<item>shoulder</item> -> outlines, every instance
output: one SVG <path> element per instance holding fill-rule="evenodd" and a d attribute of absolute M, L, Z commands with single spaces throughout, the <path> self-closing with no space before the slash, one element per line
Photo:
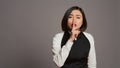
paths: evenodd
<path fill-rule="evenodd" d="M 83 32 L 84 36 L 85 35 L 89 41 L 91 45 L 94 45 L 94 38 L 91 34 L 87 32 Z"/>
<path fill-rule="evenodd" d="M 56 35 L 52 38 L 56 40 L 61 40 L 64 34 L 64 32 L 62 32 L 55 34 Z"/>
<path fill-rule="evenodd" d="M 62 38 L 64 34 L 64 32 L 62 32 L 55 34 L 55 36 L 53 38 L 53 47 L 60 47 L 60 46 L 62 39 Z"/>
<path fill-rule="evenodd" d="M 64 33 L 65 32 L 61 32 L 56 34 L 55 34 L 54 38 L 59 38 L 63 37 Z"/>
<path fill-rule="evenodd" d="M 83 32 L 84 35 L 89 39 L 93 39 L 93 37 L 90 33 L 86 32 Z"/>
<path fill-rule="evenodd" d="M 63 36 L 64 32 L 62 32 L 55 34 L 55 37 L 58 37 Z"/>

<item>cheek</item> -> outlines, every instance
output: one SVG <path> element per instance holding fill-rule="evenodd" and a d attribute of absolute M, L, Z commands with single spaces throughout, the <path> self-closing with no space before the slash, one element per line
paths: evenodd
<path fill-rule="evenodd" d="M 72 25 L 72 20 L 70 19 L 68 19 L 68 25 Z"/>
<path fill-rule="evenodd" d="M 71 20 L 68 20 L 67 25 L 71 30 L 72 28 L 72 24 Z"/>
<path fill-rule="evenodd" d="M 78 27 L 82 27 L 81 26 L 83 23 L 83 21 L 81 20 L 79 20 L 77 21 Z"/>
<path fill-rule="evenodd" d="M 71 23 L 72 23 L 72 19 L 68 19 L 68 22 Z"/>
<path fill-rule="evenodd" d="M 80 27 L 82 24 L 82 22 L 79 22 Z"/>

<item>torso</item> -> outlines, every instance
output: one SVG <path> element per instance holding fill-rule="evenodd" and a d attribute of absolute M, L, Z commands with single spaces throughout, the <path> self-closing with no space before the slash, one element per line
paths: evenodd
<path fill-rule="evenodd" d="M 88 68 L 87 61 L 88 63 L 88 56 L 90 48 L 90 42 L 89 41 L 83 32 L 81 32 L 78 36 L 76 41 L 74 41 L 74 43 L 68 56 L 64 64 L 61 68 Z M 66 34 L 64 32 L 63 36 L 62 41 L 61 39 L 62 42 L 60 43 L 64 43 L 63 40 L 67 39 L 63 37 L 65 37 L 64 35 Z M 66 38 L 68 39 L 70 37 Z M 65 35 L 68 36 L 67 34 Z M 63 46 L 62 44 L 61 47 Z"/>

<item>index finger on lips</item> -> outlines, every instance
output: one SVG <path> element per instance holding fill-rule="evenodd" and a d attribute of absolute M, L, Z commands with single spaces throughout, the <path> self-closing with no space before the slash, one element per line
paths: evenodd
<path fill-rule="evenodd" d="M 73 28 L 71 29 L 75 30 L 76 24 L 73 24 Z"/>

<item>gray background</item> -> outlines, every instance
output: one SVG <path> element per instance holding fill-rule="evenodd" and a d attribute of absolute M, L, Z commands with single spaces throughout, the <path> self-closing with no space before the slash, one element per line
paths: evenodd
<path fill-rule="evenodd" d="M 56 33 L 61 32 L 61 20 L 66 10 L 70 7 L 76 5 L 81 7 L 84 9 L 87 19 L 88 23 L 88 27 L 87 32 L 91 33 L 94 37 L 95 41 L 96 52 L 97 60 L 97 67 L 100 68 L 119 68 L 120 60 L 120 55 L 119 51 L 120 48 L 119 43 L 120 25 L 119 21 L 120 13 L 119 15 L 120 9 L 120 0 L 0 0 L 0 68 L 57 68 L 55 64 L 53 63 L 52 58 L 52 52 L 51 50 L 53 37 Z"/>

